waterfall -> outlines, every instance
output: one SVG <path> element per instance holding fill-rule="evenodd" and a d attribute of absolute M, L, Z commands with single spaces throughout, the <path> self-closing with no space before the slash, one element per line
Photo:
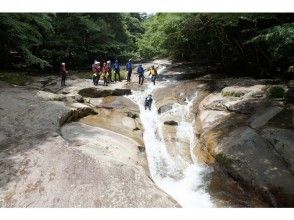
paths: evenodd
<path fill-rule="evenodd" d="M 203 179 L 203 175 L 208 172 L 208 168 L 197 163 L 196 158 L 192 158 L 195 163 L 185 164 L 180 160 L 176 160 L 170 156 L 165 142 L 163 136 L 163 124 L 160 120 L 160 117 L 154 104 L 152 106 L 151 111 L 144 109 L 144 100 L 147 95 L 153 93 L 156 88 L 164 87 L 165 82 L 157 82 L 157 85 L 149 84 L 148 88 L 143 91 L 135 91 L 128 97 L 140 107 L 140 118 L 144 128 L 143 138 L 150 172 L 152 178 L 159 188 L 160 188 L 175 199 L 182 207 L 214 207 L 209 194 L 205 191 Z M 195 141 L 195 136 L 193 126 L 193 122 L 188 121 L 186 117 L 187 113 L 189 113 L 193 100 L 187 100 L 187 105 L 175 104 L 170 113 L 178 113 L 182 115 L 182 121 L 179 122 L 177 129 L 176 136 L 183 138 L 189 138 L 190 142 L 190 149 L 192 152 Z"/>

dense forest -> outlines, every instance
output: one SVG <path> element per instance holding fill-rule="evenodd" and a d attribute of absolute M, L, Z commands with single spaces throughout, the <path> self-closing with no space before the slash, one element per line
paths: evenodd
<path fill-rule="evenodd" d="M 94 59 L 104 60 L 109 59 L 118 59 L 123 62 L 130 58 L 137 60 L 145 60 L 155 58 L 167 57 L 177 61 L 188 61 L 203 66 L 208 66 L 220 73 L 243 74 L 263 77 L 286 74 L 289 67 L 294 64 L 294 14 L 220 14 L 188 13 L 160 13 L 149 15 L 145 13 L 115 13 L 105 14 L 101 13 L 91 14 L 68 13 L 66 14 L 0 14 L 0 48 L 1 58 L 0 65 L 2 69 L 21 68 L 43 70 L 52 70 L 62 61 L 67 62 L 72 69 L 88 68 Z"/>
<path fill-rule="evenodd" d="M 123 61 L 132 55 L 136 49 L 136 41 L 144 32 L 142 19 L 145 15 L 133 14 L 120 14 L 116 13 L 105 14 L 101 13 L 91 14 L 68 13 L 52 14 L 43 14 L 0 14 L 0 38 L 1 68 L 24 68 L 44 70 L 50 70 L 55 67 L 59 67 L 61 62 L 66 62 L 71 69 L 89 68 L 94 59 L 104 60 L 107 59 L 119 59 Z"/>

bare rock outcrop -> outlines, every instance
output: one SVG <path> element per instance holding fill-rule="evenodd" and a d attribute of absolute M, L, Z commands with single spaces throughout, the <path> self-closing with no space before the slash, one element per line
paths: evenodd
<path fill-rule="evenodd" d="M 0 88 L 0 191 L 0 207 L 180 207 L 175 201 L 165 193 L 158 189 L 149 176 L 145 154 L 142 149 L 141 136 L 134 138 L 105 129 L 85 125 L 79 122 L 68 123 L 90 115 L 103 113 L 100 111 L 109 110 L 95 106 L 92 102 L 80 103 L 74 98 L 68 98 L 75 96 L 80 89 L 73 86 L 66 87 L 60 90 L 51 80 L 43 87 L 50 86 L 52 93 L 56 88 L 56 94 L 37 90 L 6 85 Z M 110 104 L 120 110 L 127 120 L 123 125 L 128 129 L 134 129 L 136 123 L 136 128 L 141 126 L 137 118 L 128 117 L 128 113 L 138 114 L 129 104 L 129 109 L 125 109 L 121 103 L 127 103 L 126 99 L 121 102 L 114 100 Z M 40 82 L 33 86 L 38 87 Z"/>
<path fill-rule="evenodd" d="M 223 88 L 221 92 L 216 92 L 212 93 L 203 99 L 199 105 L 197 121 L 198 121 L 199 136 L 194 153 L 201 160 L 207 163 L 212 163 L 216 162 L 221 165 L 226 172 L 246 188 L 259 192 L 261 196 L 273 206 L 293 206 L 294 202 L 294 192 L 291 186 L 294 184 L 293 169 L 293 161 L 292 156 L 294 143 L 293 140 L 293 121 L 285 118 L 286 112 L 290 119 L 293 114 L 293 106 L 287 106 L 282 103 L 278 105 L 267 97 L 265 85 L 255 85 L 253 86 L 232 86 Z"/>

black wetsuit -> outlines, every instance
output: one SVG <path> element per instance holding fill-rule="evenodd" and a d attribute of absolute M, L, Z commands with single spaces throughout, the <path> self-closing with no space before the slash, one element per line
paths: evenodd
<path fill-rule="evenodd" d="M 149 109 L 150 111 L 151 109 L 152 101 L 153 101 L 152 97 L 146 97 L 145 102 L 145 111 L 148 107 Z"/>

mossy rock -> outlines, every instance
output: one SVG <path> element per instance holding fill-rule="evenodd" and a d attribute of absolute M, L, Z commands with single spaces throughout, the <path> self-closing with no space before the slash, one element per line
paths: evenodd
<path fill-rule="evenodd" d="M 25 86 L 27 82 L 31 79 L 27 74 L 23 73 L 15 73 L 3 72 L 1 73 L 0 74 L 0 81 L 2 81 L 6 82 L 10 84 L 21 86 Z"/>
<path fill-rule="evenodd" d="M 271 86 L 268 90 L 269 97 L 272 98 L 284 98 L 285 94 L 285 89 L 281 86 Z"/>
<path fill-rule="evenodd" d="M 222 91 L 222 96 L 227 97 L 225 96 L 229 97 L 227 96 L 232 97 L 241 97 L 245 95 L 245 93 L 240 91 Z"/>

